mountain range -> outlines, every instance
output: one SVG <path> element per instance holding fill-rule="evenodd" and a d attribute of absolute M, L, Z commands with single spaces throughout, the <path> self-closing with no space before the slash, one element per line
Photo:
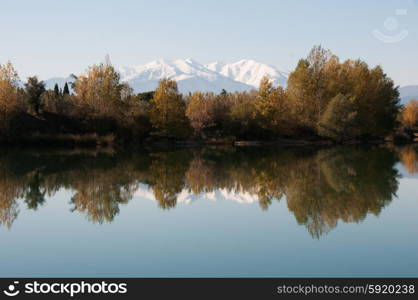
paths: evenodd
<path fill-rule="evenodd" d="M 204 65 L 192 59 L 184 59 L 170 60 L 160 59 L 142 65 L 121 67 L 116 69 L 120 72 L 121 80 L 128 83 L 137 93 L 155 90 L 160 79 L 167 78 L 172 79 L 177 81 L 180 92 L 185 93 L 199 91 L 219 93 L 224 89 L 230 92 L 251 90 L 258 87 L 261 78 L 265 75 L 269 77 L 275 85 L 280 85 L 285 86 L 287 79 L 287 74 L 277 69 L 276 67 L 250 60 L 242 60 L 232 63 L 215 62 L 210 64 Z M 57 77 L 46 80 L 47 88 L 53 88 L 56 83 L 61 87 L 64 83 L 73 81 L 72 77 L 62 78 Z"/>
<path fill-rule="evenodd" d="M 263 76 L 268 76 L 272 81 L 275 86 L 286 86 L 288 77 L 288 73 L 284 72 L 273 66 L 265 64 L 252 60 L 242 60 L 230 63 L 218 62 L 211 63 L 204 65 L 192 59 L 180 59 L 172 60 L 160 59 L 142 65 L 130 66 L 115 68 L 121 73 L 121 80 L 128 83 L 132 87 L 136 93 L 155 90 L 160 79 L 166 78 L 173 79 L 177 81 L 180 93 L 186 93 L 199 91 L 219 93 L 224 89 L 229 92 L 240 91 L 245 91 L 258 88 L 260 81 Z M 412 99 L 418 99 L 418 85 L 408 85 L 400 88 L 401 103 L 406 104 Z M 74 78 L 70 77 L 64 78 L 57 77 L 46 80 L 47 88 L 53 88 L 56 83 L 62 88 L 65 82 L 72 82 Z"/>

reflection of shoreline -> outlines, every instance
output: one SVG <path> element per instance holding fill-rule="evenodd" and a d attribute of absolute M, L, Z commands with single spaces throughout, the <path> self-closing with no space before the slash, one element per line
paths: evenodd
<path fill-rule="evenodd" d="M 154 201 L 162 209 L 173 209 L 180 203 L 188 204 L 198 200 L 219 201 L 230 201 L 243 204 L 256 204 L 263 210 L 268 210 L 272 202 L 283 200 L 300 225 L 304 225 L 314 238 L 331 231 L 340 222 L 361 222 L 370 214 L 379 215 L 382 209 L 392 201 L 398 189 L 400 175 L 395 166 L 399 161 L 410 171 L 416 166 L 417 149 L 413 147 L 396 148 L 352 146 L 328 148 L 316 150 L 309 148 L 288 149 L 256 148 L 220 148 L 184 149 L 147 153 L 134 152 L 90 155 L 74 152 L 70 155 L 51 153 L 8 152 L 0 156 L 0 224 L 10 227 L 19 214 L 19 205 L 35 211 L 44 204 L 47 196 L 52 197 L 61 189 L 71 190 L 73 194 L 69 200 L 71 210 L 85 215 L 88 220 L 95 223 L 112 222 L 119 213 L 121 205 L 129 203 L 133 198 L 145 198 Z"/>
<path fill-rule="evenodd" d="M 417 147 L 413 145 L 406 145 L 408 146 L 401 147 L 398 151 L 400 159 L 401 162 L 403 167 L 407 172 L 407 176 L 417 176 L 418 174 L 418 154 Z"/>

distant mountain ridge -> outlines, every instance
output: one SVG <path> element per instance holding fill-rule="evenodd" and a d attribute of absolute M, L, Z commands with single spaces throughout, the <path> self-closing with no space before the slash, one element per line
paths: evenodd
<path fill-rule="evenodd" d="M 259 84 L 261 80 L 264 76 L 268 76 L 272 81 L 275 86 L 285 86 L 287 83 L 288 74 L 284 72 L 279 70 L 275 67 L 257 62 L 253 60 L 241 60 L 234 63 L 225 63 L 217 62 L 205 65 L 207 68 L 211 70 L 219 73 L 225 76 L 246 84 L 256 88 L 258 88 Z"/>
<path fill-rule="evenodd" d="M 143 65 L 128 67 L 123 67 L 118 69 L 121 75 L 122 81 L 129 83 L 132 88 L 137 92 L 143 92 L 153 90 L 157 87 L 159 80 L 166 78 L 176 80 L 178 84 L 180 92 L 185 93 L 198 91 L 219 93 L 223 89 L 230 91 L 242 91 L 251 89 L 252 87 L 246 84 L 233 79 L 211 70 L 194 60 L 190 59 L 167 60 L 161 59 Z"/>
<path fill-rule="evenodd" d="M 183 59 L 171 60 L 159 59 L 146 64 L 135 66 L 130 66 L 117 68 L 121 75 L 121 80 L 128 83 L 136 92 L 144 92 L 154 90 L 157 86 L 160 79 L 167 78 L 172 79 L 177 81 L 180 92 L 185 93 L 198 91 L 219 93 L 224 89 L 230 92 L 239 91 L 247 91 L 258 87 L 261 78 L 265 75 L 269 77 L 275 85 L 285 85 L 287 81 L 287 75 L 274 67 L 251 60 L 243 60 L 233 63 L 213 63 L 204 65 L 192 59 Z M 57 77 L 46 80 L 47 88 L 53 88 L 56 82 L 61 88 L 67 80 L 67 82 L 72 82 L 73 78 L 70 77 L 64 78 Z"/>
<path fill-rule="evenodd" d="M 401 101 L 402 104 L 404 105 L 408 104 L 409 101 L 414 99 L 417 100 L 418 100 L 418 85 L 407 85 L 409 86 L 404 86 L 399 89 Z"/>

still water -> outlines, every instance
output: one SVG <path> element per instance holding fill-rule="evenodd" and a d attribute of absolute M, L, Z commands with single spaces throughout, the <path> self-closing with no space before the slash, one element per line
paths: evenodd
<path fill-rule="evenodd" d="M 1 150 L 0 155 L 0 277 L 69 276 L 148 276 L 226 277 L 305 276 L 418 276 L 418 147 L 339 147 L 323 149 L 299 148 L 209 148 L 114 152 L 110 150 L 34 151 Z"/>

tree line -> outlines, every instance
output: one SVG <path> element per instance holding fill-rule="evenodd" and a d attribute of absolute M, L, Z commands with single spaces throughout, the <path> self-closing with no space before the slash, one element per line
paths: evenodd
<path fill-rule="evenodd" d="M 25 84 L 21 85 L 16 71 L 10 62 L 0 66 L 0 137 L 4 141 L 20 138 L 63 135 L 67 134 L 80 135 L 111 136 L 119 141 L 132 142 L 167 139 L 182 140 L 231 141 L 238 139 L 251 140 L 306 139 L 325 139 L 337 142 L 383 139 L 398 132 L 413 132 L 418 124 L 418 101 L 403 108 L 400 104 L 398 88 L 379 66 L 371 68 L 362 60 L 348 60 L 341 62 L 338 57 L 320 46 L 315 46 L 306 58 L 299 61 L 295 70 L 290 74 L 286 88 L 276 86 L 265 76 L 261 81 L 258 90 L 243 92 L 228 92 L 224 90 L 218 94 L 200 92 L 181 94 L 175 81 L 168 79 L 161 80 L 156 90 L 136 95 L 128 84 L 121 82 L 120 74 L 109 63 L 90 66 L 85 74 L 74 76 L 74 82 L 64 86 L 62 90 L 56 84 L 53 90 L 47 90 L 44 82 L 30 76 Z"/>

